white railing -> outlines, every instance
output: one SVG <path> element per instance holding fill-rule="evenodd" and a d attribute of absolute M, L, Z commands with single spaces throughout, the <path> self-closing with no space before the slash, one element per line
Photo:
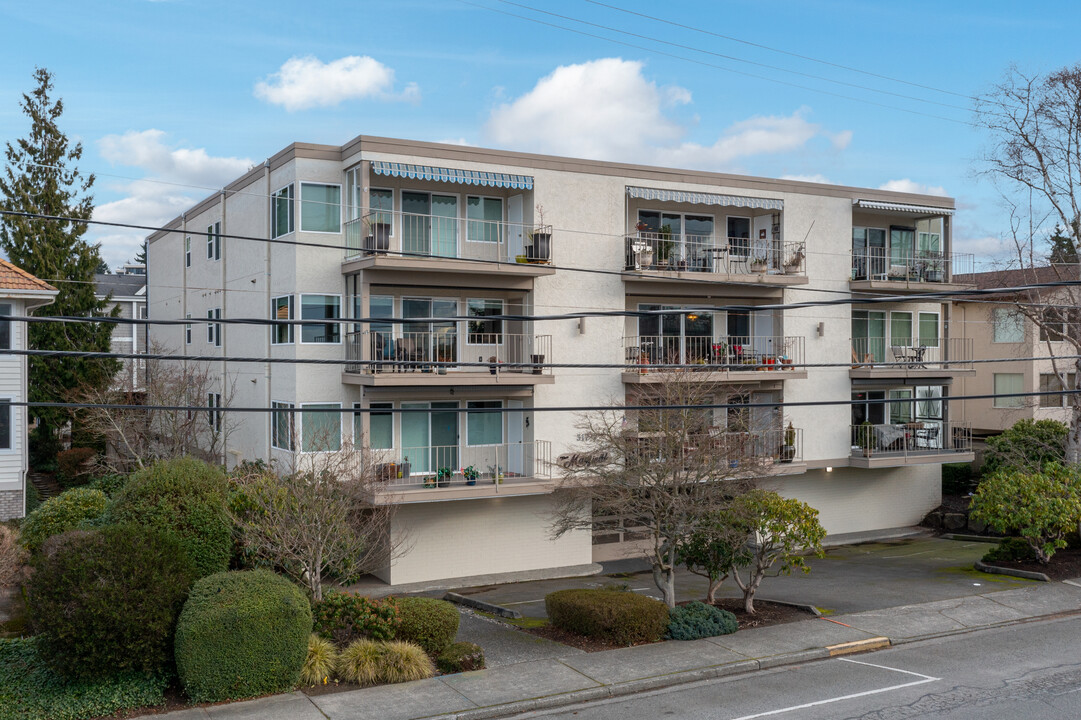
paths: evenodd
<path fill-rule="evenodd" d="M 670 336 L 632 336 L 624 338 L 625 362 L 639 372 L 648 372 L 653 365 L 681 365 L 693 370 L 713 371 L 774 370 L 787 370 L 804 363 L 804 338 L 799 336 L 727 336 L 720 338 L 701 336 Z"/>
<path fill-rule="evenodd" d="M 895 365 L 882 367 L 881 369 L 902 371 L 908 369 L 963 370 L 972 369 L 973 347 L 973 338 L 937 338 L 920 341 L 895 342 L 889 338 L 852 338 L 852 359 L 853 367 L 872 367 L 877 363 L 907 363 L 907 365 Z"/>
<path fill-rule="evenodd" d="M 852 456 L 877 457 L 898 457 L 902 458 L 937 454 L 970 452 L 972 447 L 971 430 L 969 424 L 932 420 L 919 420 L 911 422 L 888 424 L 876 424 L 866 423 L 851 426 Z"/>
<path fill-rule="evenodd" d="M 644 231 L 625 238 L 625 269 L 639 271 L 645 270 L 695 272 L 735 275 L 772 274 L 806 275 L 806 250 L 803 242 L 757 241 L 746 238 L 717 238 L 699 235 L 673 235 Z"/>
<path fill-rule="evenodd" d="M 430 446 L 397 448 L 393 450 L 369 450 L 374 458 L 387 458 L 375 464 L 376 479 L 392 489 L 441 488 L 480 485 L 494 485 L 498 487 L 505 484 L 551 479 L 551 443 L 545 439 L 519 442 L 476 446 Z"/>
<path fill-rule="evenodd" d="M 974 273 L 974 255 L 965 253 L 957 253 L 947 256 L 939 251 L 909 251 L 897 253 L 885 248 L 870 248 L 859 252 L 854 251 L 852 257 L 852 280 L 876 280 L 885 281 L 941 283 L 948 282 L 957 275 Z"/>
<path fill-rule="evenodd" d="M 546 335 L 499 333 L 460 333 L 456 327 L 434 332 L 360 331 L 347 333 L 347 373 L 470 372 L 551 374 L 551 368 L 544 363 L 551 363 L 552 336 Z"/>

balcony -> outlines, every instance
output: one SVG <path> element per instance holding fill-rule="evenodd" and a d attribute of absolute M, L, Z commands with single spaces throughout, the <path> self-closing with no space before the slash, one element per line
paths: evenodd
<path fill-rule="evenodd" d="M 373 499 L 376 503 L 391 504 L 487 498 L 549 493 L 552 487 L 552 472 L 551 443 L 542 439 L 523 442 L 476 446 L 440 446 L 406 447 L 389 450 L 368 450 L 378 461 L 374 467 L 378 488 Z M 463 468 L 476 469 L 477 477 L 471 480 L 464 475 Z"/>
<path fill-rule="evenodd" d="M 729 383 L 759 382 L 807 378 L 804 362 L 804 338 L 795 336 L 729 336 L 718 338 L 699 336 L 668 336 L 632 336 L 624 338 L 625 365 L 630 366 L 623 371 L 623 382 L 630 384 L 655 383 L 677 380 L 696 382 Z"/>
<path fill-rule="evenodd" d="M 803 456 L 803 428 L 772 428 L 753 431 L 735 431 L 720 427 L 709 427 L 705 432 L 690 435 L 690 444 L 682 447 L 688 464 L 703 462 L 702 449 L 708 449 L 710 466 L 716 467 L 715 463 L 727 461 L 731 473 L 729 477 L 745 476 L 749 477 L 798 474 L 807 471 Z M 632 431 L 630 436 L 637 439 L 639 456 L 647 459 L 657 456 L 660 447 L 666 453 L 670 443 L 657 433 Z M 575 455 L 564 455 L 556 460 L 562 466 L 573 465 Z"/>
<path fill-rule="evenodd" d="M 974 255 L 956 253 L 948 256 L 938 251 L 909 251 L 898 253 L 886 248 L 869 248 L 852 254 L 851 285 L 852 290 L 867 290 L 889 292 L 935 292 L 964 289 L 970 285 L 952 282 L 955 276 L 972 273 L 974 269 Z"/>
<path fill-rule="evenodd" d="M 347 364 L 343 374 L 343 382 L 367 386 L 392 387 L 396 386 L 521 385 L 549 384 L 555 381 L 550 368 L 542 364 L 551 362 L 552 339 L 550 335 L 458 333 L 456 329 L 443 329 L 435 332 L 363 331 L 348 333 L 346 337 Z"/>
<path fill-rule="evenodd" d="M 971 427 L 967 424 L 930 420 L 897 424 L 876 424 L 866 423 L 851 426 L 852 452 L 850 463 L 853 467 L 872 468 L 955 462 L 969 462 L 973 460 Z"/>
<path fill-rule="evenodd" d="M 939 378 L 949 376 L 976 375 L 972 363 L 973 351 L 973 338 L 936 338 L 928 340 L 927 344 L 891 344 L 889 338 L 852 338 L 852 365 L 849 377 L 871 379 L 906 379 Z M 887 365 L 882 363 L 900 363 Z"/>
<path fill-rule="evenodd" d="M 633 273 L 638 279 L 690 279 L 729 283 L 785 286 L 807 283 L 805 245 L 801 242 L 762 241 L 760 245 L 748 238 L 715 238 L 711 236 L 637 231 L 625 239 L 625 273 Z"/>
<path fill-rule="evenodd" d="M 345 223 L 345 255 L 342 272 L 376 269 L 447 273 L 459 272 L 521 276 L 527 278 L 554 274 L 552 263 L 552 227 L 528 229 L 520 223 L 405 213 L 397 211 L 374 211 Z"/>

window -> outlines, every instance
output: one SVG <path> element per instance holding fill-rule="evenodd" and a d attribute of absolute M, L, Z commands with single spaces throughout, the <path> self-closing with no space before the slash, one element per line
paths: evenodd
<path fill-rule="evenodd" d="M 295 407 L 292 403 L 278 402 L 271 402 L 271 408 L 278 411 L 271 413 L 271 441 L 272 447 L 289 451 L 295 451 L 294 412 L 288 411 Z"/>
<path fill-rule="evenodd" d="M 729 251 L 731 256 L 745 257 L 749 255 L 750 245 L 751 219 L 744 217 L 727 217 L 727 232 Z"/>
<path fill-rule="evenodd" d="M 276 238 L 295 231 L 293 214 L 294 198 L 294 184 L 289 185 L 275 192 L 272 197 L 272 237 Z"/>
<path fill-rule="evenodd" d="M 1000 397 L 1000 395 L 1016 394 L 1024 392 L 1023 382 L 1025 377 L 1020 373 L 993 373 L 993 384 L 995 397 L 993 401 L 993 408 L 1019 408 L 1023 406 L 1024 398 L 1020 397 Z"/>
<path fill-rule="evenodd" d="M 388 189 L 373 189 L 369 189 L 369 205 L 372 212 L 372 223 L 384 223 L 393 227 L 392 217 L 393 207 L 393 191 Z"/>
<path fill-rule="evenodd" d="M 502 408 L 502 401 L 469 401 L 467 405 L 467 442 L 468 446 L 493 445 L 503 444 L 503 425 L 501 412 L 483 412 L 483 410 L 492 410 Z"/>
<path fill-rule="evenodd" d="M 208 393 L 207 399 L 208 413 L 208 423 L 213 433 L 217 433 L 221 432 L 222 426 L 222 413 L 220 409 L 222 405 L 221 393 Z"/>
<path fill-rule="evenodd" d="M 1061 393 L 1066 389 L 1077 389 L 1076 377 L 1075 373 L 1068 373 L 1066 377 L 1067 388 L 1063 388 L 1059 375 L 1052 373 L 1041 373 L 1040 378 L 1040 393 Z M 1039 406 L 1045 408 L 1060 408 L 1068 406 L 1068 396 L 1064 394 L 1056 394 L 1052 395 L 1040 395 Z"/>
<path fill-rule="evenodd" d="M 221 323 L 213 322 L 207 323 L 207 342 L 219 348 L 222 342 L 222 327 Z M 221 320 L 221 307 L 206 311 L 208 320 Z"/>
<path fill-rule="evenodd" d="M 301 231 L 312 232 L 337 233 L 341 231 L 341 186 L 315 183 L 301 183 L 300 224 Z"/>
<path fill-rule="evenodd" d="M 467 240 L 471 242 L 501 242 L 501 223 L 503 218 L 502 199 L 486 197 L 468 196 L 467 201 Z"/>
<path fill-rule="evenodd" d="M 190 345 L 192 342 L 192 323 L 185 323 L 185 344 Z M 185 315 L 186 319 L 191 319 L 192 316 L 190 312 Z"/>
<path fill-rule="evenodd" d="M 1066 340 L 1070 334 L 1072 312 L 1055 307 L 1044 309 L 1040 324 L 1040 340 L 1053 342 Z"/>
<path fill-rule="evenodd" d="M 892 311 L 890 314 L 890 342 L 891 346 L 909 346 L 912 342 L 912 312 L 906 312 Z"/>
<path fill-rule="evenodd" d="M 0 349 L 4 350 L 8 350 L 12 349 L 12 341 L 11 320 L 0 320 Z M 9 317 L 12 313 L 13 304 L 8 303 L 0 304 L 0 316 L 5 317 Z"/>
<path fill-rule="evenodd" d="M 0 400 L 0 450 L 13 450 L 13 424 L 11 398 L 4 398 Z"/>
<path fill-rule="evenodd" d="M 341 297 L 336 295 L 324 295 L 306 294 L 301 296 L 301 320 L 336 320 L 340 318 Z M 338 322 L 323 324 L 302 324 L 301 329 L 301 343 L 311 343 L 336 344 L 340 342 L 340 328 Z"/>
<path fill-rule="evenodd" d="M 906 389 L 901 390 L 889 390 L 889 398 L 892 402 L 889 403 L 889 410 L 890 424 L 896 425 L 909 423 L 913 421 L 913 406 L 911 402 L 904 402 L 913 397 L 912 390 Z"/>
<path fill-rule="evenodd" d="M 318 403 L 301 405 L 304 410 L 302 420 L 302 452 L 318 452 L 337 451 L 341 449 L 341 412 L 328 412 L 328 410 L 338 410 L 341 406 L 336 403 Z M 319 412 L 310 412 L 317 409 Z"/>
<path fill-rule="evenodd" d="M 468 299 L 467 304 L 467 315 L 471 318 L 481 318 L 468 320 L 468 334 L 467 343 L 472 344 L 487 344 L 496 345 L 502 343 L 503 321 L 498 319 L 482 319 L 503 314 L 503 301 L 496 299 Z"/>
<path fill-rule="evenodd" d="M 371 403 L 369 417 L 369 431 L 367 447 L 374 450 L 386 450 L 394 448 L 394 441 L 392 403 Z M 362 436 L 361 423 L 362 413 L 356 413 L 355 418 L 355 435 L 357 443 Z"/>
<path fill-rule="evenodd" d="M 212 260 L 220 260 L 221 254 L 221 222 L 219 221 L 212 225 L 208 226 L 206 234 L 207 240 L 207 259 Z"/>
<path fill-rule="evenodd" d="M 1012 308 L 995 308 L 992 313 L 993 335 L 993 343 L 1019 343 L 1024 341 L 1024 328 L 1023 317 Z"/>
<path fill-rule="evenodd" d="M 278 320 L 294 320 L 293 305 L 293 295 L 271 298 L 271 319 Z M 288 324 L 274 324 L 272 328 L 271 344 L 292 344 L 294 340 L 294 325 Z"/>
<path fill-rule="evenodd" d="M 185 236 L 184 243 L 184 254 L 185 262 L 184 260 L 185 267 L 191 267 L 191 236 Z"/>
<path fill-rule="evenodd" d="M 939 347 L 939 313 L 921 312 L 918 315 L 919 345 L 922 347 Z"/>

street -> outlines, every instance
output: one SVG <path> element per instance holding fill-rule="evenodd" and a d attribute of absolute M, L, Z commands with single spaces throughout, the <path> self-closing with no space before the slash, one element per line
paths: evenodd
<path fill-rule="evenodd" d="M 819 661 L 734 678 L 709 681 L 618 699 L 575 706 L 548 713 L 531 713 L 517 716 L 584 720 L 677 718 L 691 720 L 751 720 L 755 718 L 797 718 L 801 720 L 902 720 L 908 718 L 990 719 L 1081 718 L 1081 659 L 1076 651 L 1081 638 L 1081 618 L 1075 617 L 999 628 L 915 643 L 875 653 Z"/>

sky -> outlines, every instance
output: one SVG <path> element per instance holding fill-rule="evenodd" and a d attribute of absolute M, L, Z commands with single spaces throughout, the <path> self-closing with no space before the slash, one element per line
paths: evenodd
<path fill-rule="evenodd" d="M 35 67 L 49 68 L 65 107 L 60 129 L 85 146 L 79 168 L 97 174 L 95 219 L 158 226 L 294 141 L 339 144 L 363 134 L 937 194 L 957 198 L 954 251 L 976 253 L 978 270 L 1002 252 L 1010 224 L 994 188 L 978 174 L 988 138 L 972 125 L 974 98 L 990 92 L 1012 63 L 1025 73 L 1043 73 L 1078 62 L 1075 42 L 1055 38 L 1081 27 L 1081 3 L 1066 2 L 788 0 L 675 2 L 560 0 L 415 0 L 300 3 L 184 0 L 0 1 L 5 40 L 0 45 L 0 141 L 12 142 L 30 129 L 19 105 Z M 116 268 L 134 256 L 144 231 L 93 230 L 105 260 Z"/>

